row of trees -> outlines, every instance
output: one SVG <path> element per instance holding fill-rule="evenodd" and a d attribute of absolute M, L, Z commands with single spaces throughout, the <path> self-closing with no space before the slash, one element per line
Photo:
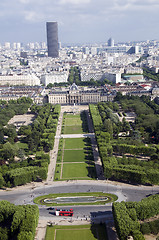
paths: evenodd
<path fill-rule="evenodd" d="M 139 220 L 149 219 L 151 217 L 155 216 L 159 214 L 159 195 L 156 194 L 144 199 L 139 202 L 123 202 L 119 203 L 117 202 L 113 203 L 113 212 L 116 229 L 120 240 L 126 240 L 128 236 L 132 236 L 136 240 L 143 240 L 145 239 L 140 229 L 143 229 L 143 225 L 140 226 Z"/>
<path fill-rule="evenodd" d="M 113 113 L 106 103 L 101 103 L 97 105 L 90 105 L 90 110 L 92 118 L 96 136 L 99 151 L 100 155 L 103 165 L 105 177 L 108 179 L 130 182 L 140 184 L 159 184 L 159 163 L 154 161 L 142 162 L 134 158 L 133 159 L 124 157 L 122 158 L 114 157 L 115 153 L 122 155 L 128 153 L 136 156 L 140 154 L 147 156 L 151 156 L 155 157 L 159 152 L 157 146 L 146 146 L 140 142 L 140 145 L 120 144 L 120 140 L 113 140 L 115 125 L 117 129 L 120 125 L 118 121 L 113 121 Z"/>
<path fill-rule="evenodd" d="M 149 147 L 144 145 L 140 146 L 131 145 L 125 144 L 112 144 L 113 150 L 115 152 L 120 154 L 124 154 L 129 153 L 134 155 L 138 155 L 141 154 L 145 156 L 150 156 L 155 153 L 156 153 L 157 149 L 154 147 Z"/>
<path fill-rule="evenodd" d="M 159 74 L 157 73 L 156 73 L 150 69 L 148 68 L 143 68 L 143 73 L 144 77 L 149 78 L 147 79 L 151 79 L 155 81 L 159 81 Z"/>
<path fill-rule="evenodd" d="M 77 83 L 75 84 L 79 85 L 81 80 L 80 74 L 80 71 L 78 67 L 71 67 L 69 72 L 69 76 L 68 81 L 70 84 Z"/>
<path fill-rule="evenodd" d="M 117 163 L 117 165 L 115 162 L 113 157 L 107 157 L 106 161 L 104 163 L 104 174 L 107 179 L 118 180 L 116 181 L 121 181 L 138 184 L 154 184 L 158 185 L 159 183 L 159 171 L 158 169 L 154 169 L 154 167 L 151 168 L 139 166 L 140 165 L 121 165 Z"/>
<path fill-rule="evenodd" d="M 10 239 L 14 239 L 23 240 L 21 239 L 29 240 L 33 240 L 35 236 L 35 234 L 36 228 L 38 224 L 39 214 L 39 210 L 37 206 L 33 205 L 24 205 L 16 206 L 6 201 L 1 201 L 0 204 L 0 239 L 6 240 Z"/>
<path fill-rule="evenodd" d="M 16 149 L 18 145 L 12 144 L 8 142 L 4 144 L 2 149 L 0 151 L 0 155 L 3 159 L 8 161 L 8 165 L 3 164 L 0 168 L 0 187 L 4 186 L 11 187 L 25 184 L 28 182 L 46 179 L 47 175 L 49 160 L 50 162 L 49 155 L 43 152 L 49 152 L 53 148 L 55 135 L 60 111 L 60 105 L 53 106 L 50 104 L 46 104 L 45 106 L 41 106 L 33 105 L 31 108 L 31 112 L 35 114 L 36 118 L 32 124 L 28 126 L 22 126 L 19 130 L 18 134 L 23 136 L 21 141 L 24 142 L 27 147 L 29 154 L 35 154 L 36 152 L 36 157 L 32 159 L 30 157 L 26 159 L 25 158 L 21 159 L 21 162 L 14 162 L 14 158 L 17 154 L 20 149 Z M 24 155 L 27 154 L 21 151 L 22 152 L 18 154 L 22 154 Z"/>
<path fill-rule="evenodd" d="M 9 187 L 14 187 L 19 185 L 23 185 L 29 182 L 34 181 L 39 181 L 47 179 L 48 165 L 50 161 L 50 156 L 42 151 L 37 153 L 35 157 L 35 158 L 28 157 L 27 159 L 21 162 L 15 162 L 11 163 L 8 165 L 2 165 L 0 169 L 0 187 L 6 186 Z"/>

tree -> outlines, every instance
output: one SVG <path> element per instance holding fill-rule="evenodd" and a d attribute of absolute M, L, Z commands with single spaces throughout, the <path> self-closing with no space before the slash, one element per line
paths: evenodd
<path fill-rule="evenodd" d="M 122 121 L 122 125 L 123 131 L 127 133 L 129 130 L 130 132 L 130 126 L 128 122 L 127 122 L 125 118 L 123 118 Z"/>
<path fill-rule="evenodd" d="M 0 172 L 0 188 L 4 187 L 3 186 L 5 181 L 4 180 L 3 176 L 2 176 Z"/>
<path fill-rule="evenodd" d="M 7 128 L 4 128 L 4 134 L 8 136 L 8 141 L 12 143 L 14 143 L 14 140 L 17 136 L 16 129 L 14 125 L 10 124 L 11 125 L 7 125 Z"/>
<path fill-rule="evenodd" d="M 108 132 L 110 134 L 111 140 L 113 137 L 113 128 L 112 123 L 110 119 L 105 119 L 103 125 L 103 127 L 104 131 Z"/>
<path fill-rule="evenodd" d="M 121 92 L 117 92 L 116 97 L 113 99 L 116 101 L 120 101 L 121 100 L 123 96 Z"/>
<path fill-rule="evenodd" d="M 17 150 L 17 146 L 12 145 L 12 144 L 8 142 L 4 144 L 3 147 L 2 152 L 3 150 L 3 156 L 5 160 L 8 160 L 13 161 L 18 149 Z"/>

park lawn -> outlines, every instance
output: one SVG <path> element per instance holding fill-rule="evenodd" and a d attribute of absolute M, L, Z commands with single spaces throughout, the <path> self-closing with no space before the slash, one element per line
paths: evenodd
<path fill-rule="evenodd" d="M 80 120 L 80 114 L 70 114 L 66 113 L 68 114 L 64 114 L 64 118 L 79 118 Z"/>
<path fill-rule="evenodd" d="M 87 145 L 87 139 L 85 138 L 66 138 L 65 140 L 65 144 L 64 149 L 73 149 L 84 148 L 85 146 L 86 143 Z"/>
<path fill-rule="evenodd" d="M 57 229 L 56 232 L 56 240 L 82 240 L 80 239 L 85 240 L 97 240 L 93 235 L 90 229 L 89 228 L 87 229 L 72 229 L 74 230 L 70 229 L 71 230 L 67 229 L 68 230 L 61 229 Z"/>
<path fill-rule="evenodd" d="M 78 118 L 65 118 L 65 123 L 64 121 L 65 124 L 64 125 L 68 126 L 77 125 L 81 125 L 82 124 L 82 120 Z"/>
<path fill-rule="evenodd" d="M 63 161 L 66 162 L 81 162 L 86 161 L 86 156 L 83 150 L 64 150 L 64 157 Z"/>
<path fill-rule="evenodd" d="M 72 126 L 64 126 L 64 134 L 83 134 L 84 132 L 81 125 L 76 125 Z"/>
<path fill-rule="evenodd" d="M 88 176 L 89 172 L 88 174 L 88 169 L 87 169 L 89 165 L 86 163 L 64 163 L 63 166 L 63 170 L 62 179 L 75 179 L 82 178 L 87 179 L 87 178 L 91 179 Z"/>
<path fill-rule="evenodd" d="M 103 240 L 103 239 L 107 240 L 107 238 L 106 229 L 104 224 L 100 225 L 95 224 L 93 225 L 89 225 L 63 226 L 47 226 L 46 234 L 45 239 L 46 240 L 82 240 Z M 55 235 L 55 229 L 56 231 L 56 238 Z"/>

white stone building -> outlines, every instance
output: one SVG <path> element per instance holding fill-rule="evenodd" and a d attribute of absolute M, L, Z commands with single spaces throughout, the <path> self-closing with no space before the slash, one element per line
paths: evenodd
<path fill-rule="evenodd" d="M 37 76 L 33 75 L 7 75 L 3 76 L 0 76 L 0 85 L 10 85 L 8 86 L 17 85 L 24 85 L 31 86 L 40 85 L 40 80 Z"/>
<path fill-rule="evenodd" d="M 50 83 L 54 84 L 55 83 L 67 82 L 68 81 L 68 77 L 69 73 L 68 71 L 63 71 L 65 72 L 54 72 L 50 74 L 44 75 L 41 76 L 41 83 L 45 85 L 46 86 Z"/>

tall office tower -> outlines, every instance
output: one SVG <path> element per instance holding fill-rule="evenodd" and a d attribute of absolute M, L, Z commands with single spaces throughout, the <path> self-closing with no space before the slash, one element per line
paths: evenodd
<path fill-rule="evenodd" d="M 58 26 L 57 22 L 48 22 L 46 23 L 47 33 L 47 41 L 48 53 L 48 57 L 52 57 L 55 58 L 59 57 L 58 39 Z"/>
<path fill-rule="evenodd" d="M 108 46 L 113 47 L 114 47 L 114 39 L 110 38 L 108 41 Z"/>

